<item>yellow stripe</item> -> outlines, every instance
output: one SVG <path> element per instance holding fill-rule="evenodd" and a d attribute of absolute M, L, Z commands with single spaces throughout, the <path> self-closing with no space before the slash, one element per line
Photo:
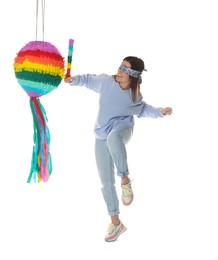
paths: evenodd
<path fill-rule="evenodd" d="M 70 68 L 72 68 L 72 64 L 70 63 L 67 64 L 67 69 Z"/>
<path fill-rule="evenodd" d="M 26 60 L 21 64 L 15 63 L 14 66 L 15 72 L 22 72 L 22 70 L 28 71 L 31 72 L 36 72 L 53 75 L 55 76 L 58 75 L 62 78 L 64 78 L 64 68 L 61 68 L 57 66 L 50 65 L 46 65 L 35 63 L 30 62 L 27 60 Z"/>

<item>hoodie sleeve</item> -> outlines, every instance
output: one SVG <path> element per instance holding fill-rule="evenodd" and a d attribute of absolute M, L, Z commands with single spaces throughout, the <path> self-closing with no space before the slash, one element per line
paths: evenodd
<path fill-rule="evenodd" d="M 68 83 L 72 86 L 82 86 L 94 91 L 98 93 L 99 93 L 102 86 L 102 79 L 107 76 L 104 74 L 97 75 L 95 74 L 84 74 L 82 75 L 78 75 L 74 76 L 74 80 L 70 83 Z"/>
<path fill-rule="evenodd" d="M 136 107 L 138 107 L 137 111 L 137 115 L 139 118 L 144 117 L 157 118 L 162 117 L 164 116 L 162 112 L 162 107 L 155 107 L 151 105 L 150 105 L 143 101 L 143 96 L 142 98 L 141 92 L 138 99 L 138 101 L 136 103 Z"/>
<path fill-rule="evenodd" d="M 154 118 L 162 117 L 164 116 L 162 112 L 162 107 L 154 107 L 150 105 L 145 103 L 146 102 L 143 102 L 141 111 L 139 112 L 138 116 L 139 118 L 143 117 L 147 117 Z"/>

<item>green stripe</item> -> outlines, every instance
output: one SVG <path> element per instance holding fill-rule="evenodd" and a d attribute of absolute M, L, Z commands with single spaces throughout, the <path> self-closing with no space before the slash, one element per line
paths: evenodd
<path fill-rule="evenodd" d="M 19 79 L 28 80 L 34 82 L 39 82 L 52 85 L 54 86 L 58 86 L 61 83 L 62 79 L 60 76 L 56 75 L 57 76 L 46 74 L 39 73 L 37 72 L 33 72 L 23 71 L 21 72 L 15 72 L 16 78 Z"/>

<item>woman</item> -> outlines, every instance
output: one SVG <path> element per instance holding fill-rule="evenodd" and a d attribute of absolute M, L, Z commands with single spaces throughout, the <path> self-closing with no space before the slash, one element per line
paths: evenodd
<path fill-rule="evenodd" d="M 95 137 L 96 135 L 95 149 L 96 163 L 102 185 L 102 191 L 103 195 L 111 221 L 105 239 L 107 241 L 115 241 L 126 229 L 119 217 L 120 212 L 119 207 L 119 202 L 115 185 L 115 176 L 114 167 L 117 171 L 117 175 L 121 177 L 122 197 L 122 201 L 124 205 L 130 205 L 133 200 L 133 193 L 129 176 L 129 172 L 125 145 L 128 143 L 133 134 L 134 122 L 134 116 L 140 117 L 150 117 L 155 118 L 162 117 L 166 115 L 171 115 L 172 111 L 172 107 L 156 108 L 145 103 L 140 92 L 141 74 L 145 70 L 143 60 L 134 56 L 128 56 L 123 61 L 118 70 L 117 74 L 112 76 L 104 74 L 97 75 L 89 74 L 65 77 L 65 82 L 73 86 L 83 86 L 96 92 L 99 94 L 99 108 L 95 126 Z"/>

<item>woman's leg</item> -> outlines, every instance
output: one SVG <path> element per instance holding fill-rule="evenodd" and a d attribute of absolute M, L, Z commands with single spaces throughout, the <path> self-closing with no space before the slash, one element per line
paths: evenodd
<path fill-rule="evenodd" d="M 127 184 L 129 181 L 129 177 L 128 179 L 129 172 L 127 160 L 127 156 L 126 149 L 125 145 L 128 143 L 132 136 L 133 131 L 132 128 L 124 124 L 120 124 L 113 129 L 108 136 L 107 140 L 107 144 L 114 163 L 116 167 L 118 176 L 123 177 L 123 183 L 121 184 Z"/>
<path fill-rule="evenodd" d="M 127 155 L 125 145 L 127 144 L 131 137 L 133 132 L 131 127 L 128 126 L 124 124 L 120 124 L 113 129 L 108 136 L 107 141 L 109 149 L 115 165 L 117 169 L 117 175 L 121 177 L 122 197 L 122 201 L 125 206 L 130 205 L 132 202 L 134 197 L 131 185 L 131 182 L 128 176 L 129 174 L 128 166 L 127 161 Z"/>
<path fill-rule="evenodd" d="M 119 220 L 118 216 L 120 212 L 119 211 L 119 203 L 117 195 L 115 186 L 114 165 L 113 161 L 108 148 L 107 143 L 105 140 L 100 140 L 96 139 L 95 148 L 95 150 L 96 162 L 100 178 L 102 186 L 102 193 L 107 206 L 108 213 L 111 217 L 112 221 L 116 224 L 115 222 Z"/>

